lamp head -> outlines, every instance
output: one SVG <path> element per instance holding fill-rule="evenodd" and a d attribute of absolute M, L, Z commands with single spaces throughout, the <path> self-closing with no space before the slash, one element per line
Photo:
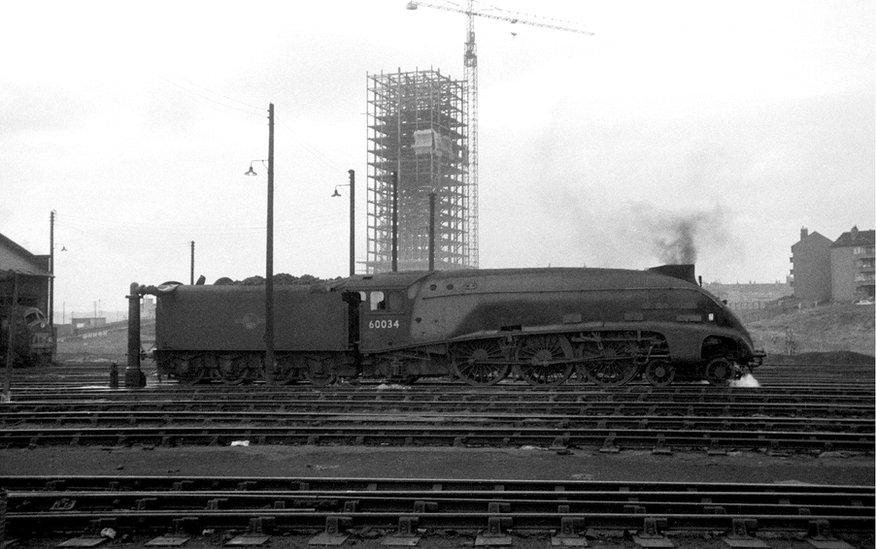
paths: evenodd
<path fill-rule="evenodd" d="M 336 186 L 334 189 L 333 195 L 332 193 L 331 197 L 339 197 L 341 196 Z"/>
<path fill-rule="evenodd" d="M 249 171 L 246 171 L 244 175 L 249 176 L 256 176 L 257 174 L 254 170 L 251 164 L 248 170 Z"/>

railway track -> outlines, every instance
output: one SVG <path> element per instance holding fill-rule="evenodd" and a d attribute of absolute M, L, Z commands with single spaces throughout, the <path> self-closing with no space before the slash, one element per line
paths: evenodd
<path fill-rule="evenodd" d="M 796 364 L 768 364 L 756 369 L 755 376 L 763 384 L 790 383 L 799 384 L 823 384 L 838 383 L 866 385 L 872 386 L 874 382 L 874 364 L 845 364 L 841 365 L 808 363 Z M 20 385 L 45 387 L 52 386 L 60 388 L 99 384 L 104 385 L 108 383 L 111 361 L 79 362 L 61 364 L 42 370 L 32 369 L 16 371 L 16 379 Z M 121 372 L 125 367 L 124 360 L 115 360 Z M 151 372 L 155 369 L 147 363 L 144 367 L 144 371 Z M 435 383 L 423 379 L 420 383 Z"/>
<path fill-rule="evenodd" d="M 583 383 L 541 388 L 513 382 L 478 389 L 445 380 L 431 380 L 407 387 L 370 381 L 319 388 L 309 386 L 219 385 L 184 387 L 170 382 L 138 390 L 113 390 L 101 387 L 77 388 L 26 385 L 15 390 L 15 402 L 0 406 L 1 447 L 71 444 L 172 445 L 226 444 L 241 438 L 264 444 L 340 444 L 598 447 L 602 449 L 645 448 L 667 451 L 678 449 L 745 449 L 799 452 L 834 450 L 872 451 L 874 436 L 874 386 L 857 382 L 805 384 L 776 382 L 761 388 L 716 387 L 702 384 L 678 384 L 663 388 L 634 384 L 609 390 Z M 107 364 L 77 366 L 67 373 L 75 379 Z"/>
<path fill-rule="evenodd" d="M 370 382 L 351 384 L 339 384 L 326 387 L 314 387 L 308 384 L 269 386 L 261 383 L 245 385 L 208 384 L 192 386 L 183 386 L 175 383 L 153 384 L 145 388 L 128 391 L 111 389 L 106 383 L 88 387 L 63 387 L 53 388 L 51 384 L 35 386 L 25 385 L 15 388 L 15 394 L 36 396 L 43 399 L 56 398 L 71 398 L 75 395 L 114 394 L 174 394 L 215 396 L 242 393 L 259 395 L 358 394 L 370 396 L 376 394 L 390 395 L 395 394 L 415 394 L 419 393 L 434 394 L 437 390 L 442 395 L 478 394 L 483 395 L 498 394 L 547 395 L 557 398 L 566 398 L 560 395 L 608 395 L 641 394 L 656 395 L 679 394 L 691 395 L 700 394 L 711 396 L 724 394 L 755 397 L 766 394 L 775 395 L 784 394 L 800 397 L 821 396 L 827 398 L 834 396 L 874 394 L 873 383 L 837 383 L 811 384 L 787 383 L 756 387 L 713 386 L 700 383 L 675 384 L 668 387 L 655 387 L 640 382 L 619 387 L 605 388 L 590 384 L 571 384 L 556 386 L 534 386 L 523 383 L 502 383 L 494 386 L 474 387 L 457 382 L 441 381 L 429 381 L 406 386 L 392 383 Z"/>
<path fill-rule="evenodd" d="M 510 384 L 481 389 L 452 384 L 407 387 L 363 385 L 341 385 L 318 389 L 310 387 L 220 386 L 187 388 L 171 385 L 141 390 L 22 390 L 16 393 L 16 401 L 0 406 L 0 447 L 14 448 L 47 445 L 226 445 L 236 440 L 249 440 L 255 444 L 346 444 L 441 446 L 531 446 L 562 448 L 594 447 L 608 451 L 631 448 L 668 452 L 679 450 L 729 451 L 738 449 L 814 453 L 836 450 L 870 452 L 874 443 L 874 387 L 835 387 L 781 386 L 755 389 L 704 386 L 695 383 L 656 389 L 647 385 L 626 386 L 611 391 L 587 386 L 540 388 Z"/>
<path fill-rule="evenodd" d="M 380 537 L 384 541 L 414 545 L 421 539 L 454 537 L 461 542 L 480 544 L 508 544 L 515 537 L 547 539 L 558 545 L 584 545 L 589 540 L 612 540 L 623 543 L 622 536 L 632 532 L 635 543 L 690 543 L 695 547 L 712 536 L 748 546 L 765 546 L 763 539 L 844 543 L 834 535 L 856 545 L 871 541 L 874 524 L 874 487 L 817 485 L 436 479 L 390 479 L 340 478 L 31 476 L 27 477 L 0 477 L 0 485 L 6 492 L 6 534 L 30 540 L 75 535 L 74 540 L 98 539 L 107 528 L 134 543 L 146 543 L 151 535 L 183 542 L 191 537 L 208 542 L 238 534 L 267 541 L 270 536 L 291 536 L 292 543 L 339 544 L 348 539 L 357 543 Z"/>
<path fill-rule="evenodd" d="M 528 446 L 558 449 L 594 447 L 606 452 L 616 452 L 626 449 L 649 449 L 659 454 L 682 450 L 725 453 L 729 450 L 769 451 L 775 453 L 818 453 L 828 451 L 872 452 L 874 444 L 873 432 L 850 432 L 806 430 L 758 430 L 750 428 L 664 428 L 641 422 L 637 428 L 530 426 L 418 424 L 398 419 L 391 422 L 375 424 L 361 420 L 352 424 L 328 424 L 262 427 L 250 425 L 228 426 L 170 426 L 156 427 L 134 426 L 92 427 L 73 426 L 66 428 L 24 427 L 4 430 L 0 435 L 0 448 L 72 445 L 130 446 L 227 445 L 240 440 L 259 445 L 342 445 L 511 447 Z"/>
<path fill-rule="evenodd" d="M 39 421 L 41 416 L 54 416 L 55 421 L 63 421 L 66 415 L 94 414 L 97 421 L 105 414 L 146 413 L 159 414 L 181 412 L 227 413 L 266 412 L 293 414 L 304 412 L 344 414 L 355 413 L 383 413 L 420 412 L 443 413 L 519 413 L 521 405 L 525 405 L 526 414 L 572 415 L 586 417 L 605 415 L 622 416 L 696 417 L 700 416 L 713 417 L 717 416 L 767 418 L 874 418 L 872 398 L 849 399 L 840 405 L 829 402 L 806 403 L 770 402 L 739 402 L 731 401 L 693 402 L 608 400 L 600 401 L 524 401 L 495 398 L 444 400 L 431 401 L 418 399 L 390 400 L 353 400 L 342 398 L 332 398 L 288 401 L 281 399 L 243 398 L 238 395 L 220 399 L 172 399 L 152 398 L 97 400 L 18 401 L 7 404 L 0 409 L 0 423 L 20 423 L 28 420 L 28 413 Z M 133 418 L 125 418 L 126 423 Z"/>

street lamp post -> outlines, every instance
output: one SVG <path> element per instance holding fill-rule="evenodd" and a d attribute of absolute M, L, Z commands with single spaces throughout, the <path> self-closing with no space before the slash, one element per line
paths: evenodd
<path fill-rule="evenodd" d="M 429 238 L 428 243 L 429 247 L 428 268 L 431 273 L 435 268 L 435 204 L 436 196 L 433 188 L 429 193 Z"/>
<path fill-rule="evenodd" d="M 332 197 L 340 197 L 341 195 L 338 191 L 338 187 L 350 187 L 350 196 L 349 213 L 350 217 L 349 234 L 349 275 L 352 277 L 355 273 L 355 170 L 348 170 L 349 178 L 349 184 L 336 185 Z"/>
<path fill-rule="evenodd" d="M 392 184 L 392 216 L 391 255 L 391 272 L 398 272 L 398 259 L 397 261 L 398 250 L 398 172 L 394 171 L 391 172 Z"/>
<path fill-rule="evenodd" d="M 265 381 L 273 384 L 275 369 L 273 294 L 273 177 L 274 171 L 273 167 L 274 135 L 274 105 L 270 102 L 268 111 L 269 127 L 269 134 L 267 168 L 268 172 L 267 193 L 267 218 L 265 296 Z M 257 175 L 252 166 L 252 162 L 264 160 L 253 160 L 245 175 Z"/>

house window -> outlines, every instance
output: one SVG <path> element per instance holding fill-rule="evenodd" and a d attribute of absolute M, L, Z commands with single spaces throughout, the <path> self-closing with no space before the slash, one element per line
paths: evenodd
<path fill-rule="evenodd" d="M 863 253 L 863 247 L 854 247 L 853 253 L 856 255 L 859 255 Z"/>

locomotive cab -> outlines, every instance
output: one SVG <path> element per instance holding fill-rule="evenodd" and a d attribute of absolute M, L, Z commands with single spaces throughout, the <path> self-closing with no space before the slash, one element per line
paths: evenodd
<path fill-rule="evenodd" d="M 366 354 L 385 351 L 410 345 L 410 322 L 413 300 L 411 289 L 415 282 L 429 274 L 421 272 L 409 272 L 407 273 L 387 273 L 357 276 L 350 279 L 343 289 L 348 292 L 359 292 L 360 298 L 358 311 L 359 325 L 359 335 L 358 348 L 361 353 Z"/>

